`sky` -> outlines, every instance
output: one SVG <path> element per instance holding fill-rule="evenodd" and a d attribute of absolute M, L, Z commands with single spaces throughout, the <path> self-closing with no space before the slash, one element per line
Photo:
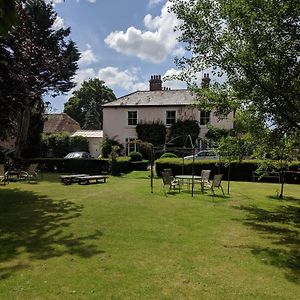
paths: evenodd
<path fill-rule="evenodd" d="M 97 77 L 104 81 L 107 86 L 112 89 L 118 98 L 138 90 L 149 90 L 149 80 L 151 75 L 160 75 L 164 77 L 178 73 L 174 60 L 175 56 L 182 57 L 185 53 L 184 47 L 176 40 L 180 33 L 174 31 L 175 26 L 179 25 L 179 21 L 174 14 L 169 12 L 168 8 L 171 3 L 167 0 L 52 0 L 53 4 L 58 16 L 54 25 L 56 29 L 63 27 L 71 27 L 70 37 L 76 44 L 81 54 L 78 64 L 79 68 L 74 79 L 77 85 L 74 89 L 79 89 L 82 81 Z M 54 113 L 63 112 L 64 104 L 71 96 L 73 89 L 68 94 L 54 98 L 46 97 L 46 100 L 51 102 L 50 112 Z M 185 83 L 173 80 L 164 83 L 163 85 L 173 89 L 186 87 Z"/>

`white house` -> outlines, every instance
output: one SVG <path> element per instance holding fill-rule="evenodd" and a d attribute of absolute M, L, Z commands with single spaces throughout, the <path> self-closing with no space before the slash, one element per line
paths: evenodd
<path fill-rule="evenodd" d="M 150 91 L 138 91 L 122 97 L 112 102 L 108 103 L 103 106 L 103 135 L 115 139 L 124 145 L 127 153 L 135 150 L 135 144 L 129 143 L 138 138 L 135 127 L 140 122 L 146 123 L 154 121 L 158 121 L 164 123 L 168 128 L 178 120 L 196 120 L 200 127 L 198 144 L 199 149 L 205 149 L 209 147 L 209 142 L 204 138 L 207 131 L 207 123 L 220 128 L 225 129 L 229 129 L 233 128 L 233 113 L 230 113 L 226 119 L 219 120 L 214 111 L 206 112 L 194 107 L 195 99 L 191 91 L 185 89 L 177 90 L 163 89 L 161 75 L 153 75 L 150 80 Z M 205 74 L 202 85 L 207 86 L 210 80 L 208 74 Z"/>

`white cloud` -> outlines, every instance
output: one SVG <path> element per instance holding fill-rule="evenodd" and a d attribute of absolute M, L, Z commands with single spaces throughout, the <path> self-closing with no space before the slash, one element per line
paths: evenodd
<path fill-rule="evenodd" d="M 92 68 L 88 68 L 86 69 L 80 69 L 78 70 L 76 76 L 75 74 L 74 80 L 77 84 L 75 88 L 74 88 L 75 90 L 79 88 L 83 82 L 84 81 L 91 79 L 95 77 L 96 77 L 96 73 L 94 69 Z"/>
<path fill-rule="evenodd" d="M 120 88 L 125 90 L 131 92 L 138 90 L 148 90 L 148 83 L 140 80 L 138 74 L 140 70 L 139 68 L 134 68 L 122 70 L 119 70 L 119 68 L 108 66 L 109 67 L 102 68 L 97 71 L 93 68 L 89 68 L 83 69 L 78 70 L 76 76 L 75 74 L 74 80 L 77 84 L 73 90 L 78 90 L 83 82 L 93 78 L 98 78 L 104 81 L 106 85 L 113 89 L 116 88 Z"/>
<path fill-rule="evenodd" d="M 143 82 L 139 82 L 138 71 L 140 70 L 137 68 L 133 68 L 122 71 L 115 67 L 108 67 L 100 69 L 99 70 L 97 74 L 100 79 L 104 80 L 107 85 L 111 87 L 116 87 L 121 88 L 127 91 L 146 90 L 147 88 L 147 84 Z"/>
<path fill-rule="evenodd" d="M 53 5 L 54 4 L 58 4 L 63 2 L 63 0 L 52 0 Z"/>
<path fill-rule="evenodd" d="M 174 13 L 169 12 L 168 8 L 171 5 L 169 1 L 163 6 L 160 16 L 153 17 L 149 14 L 144 17 L 144 24 L 148 31 L 142 31 L 134 27 L 129 27 L 126 32 L 120 31 L 111 32 L 105 39 L 105 43 L 110 47 L 119 52 L 129 56 L 135 56 L 143 60 L 150 61 L 157 64 L 163 62 L 178 46 L 177 38 L 180 34 L 174 31 L 175 26 L 179 25 L 179 21 Z"/>
<path fill-rule="evenodd" d="M 97 62 L 97 59 L 95 55 L 92 50 L 91 46 L 88 44 L 86 44 L 87 48 L 85 51 L 81 52 L 81 56 L 78 62 L 79 65 L 88 65 L 92 63 Z"/>
<path fill-rule="evenodd" d="M 174 50 L 172 53 L 173 55 L 179 57 L 183 57 L 186 51 L 185 51 L 184 47 L 179 47 L 175 49 Z"/>
<path fill-rule="evenodd" d="M 180 70 L 175 70 L 174 68 L 170 68 L 172 69 L 167 70 L 163 76 L 162 75 L 164 82 L 163 86 L 168 87 L 174 90 L 175 89 L 183 89 L 187 88 L 187 86 L 185 82 L 176 79 L 172 79 L 172 77 L 179 76 L 181 72 Z"/>
<path fill-rule="evenodd" d="M 57 16 L 54 22 L 52 27 L 53 27 L 54 30 L 57 30 L 65 27 L 64 20 L 64 19 L 59 16 Z"/>

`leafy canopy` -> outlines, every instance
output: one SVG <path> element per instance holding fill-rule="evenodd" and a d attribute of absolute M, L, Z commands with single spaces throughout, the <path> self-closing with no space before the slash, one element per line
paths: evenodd
<path fill-rule="evenodd" d="M 182 78 L 192 81 L 191 74 L 195 76 L 199 72 L 208 68 L 212 68 L 215 75 L 223 78 L 224 84 L 214 84 L 210 90 L 197 89 L 202 102 L 211 107 L 217 106 L 218 112 L 226 114 L 230 109 L 241 106 L 246 107 L 252 106 L 254 110 L 258 111 L 267 123 L 287 131 L 300 130 L 300 62 L 299 58 L 300 44 L 300 2 L 296 0 L 262 0 L 258 1 L 248 0 L 189 0 L 187 5 L 187 0 L 170 0 L 174 4 L 171 8 L 182 22 L 179 28 L 181 35 L 180 40 L 186 44 L 186 48 L 191 55 L 176 61 L 183 70 Z"/>
<path fill-rule="evenodd" d="M 111 89 L 106 86 L 104 81 L 97 78 L 94 78 L 84 82 L 79 90 L 74 91 L 72 97 L 65 103 L 64 112 L 69 115 L 79 123 L 82 128 L 85 123 L 85 119 L 86 115 L 90 108 L 92 100 L 96 103 L 96 109 L 99 114 L 99 118 L 100 124 L 99 128 L 102 128 L 103 116 L 102 105 L 110 102 L 117 99 L 116 97 Z"/>

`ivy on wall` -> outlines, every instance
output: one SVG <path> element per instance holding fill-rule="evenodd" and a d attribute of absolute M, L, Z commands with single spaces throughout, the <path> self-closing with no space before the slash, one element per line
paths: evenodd
<path fill-rule="evenodd" d="M 141 123 L 136 126 L 136 130 L 138 137 L 139 140 L 153 144 L 155 146 L 159 146 L 164 144 L 166 139 L 166 129 L 165 125 L 160 122 L 154 122 L 156 121 L 149 123 Z"/>

